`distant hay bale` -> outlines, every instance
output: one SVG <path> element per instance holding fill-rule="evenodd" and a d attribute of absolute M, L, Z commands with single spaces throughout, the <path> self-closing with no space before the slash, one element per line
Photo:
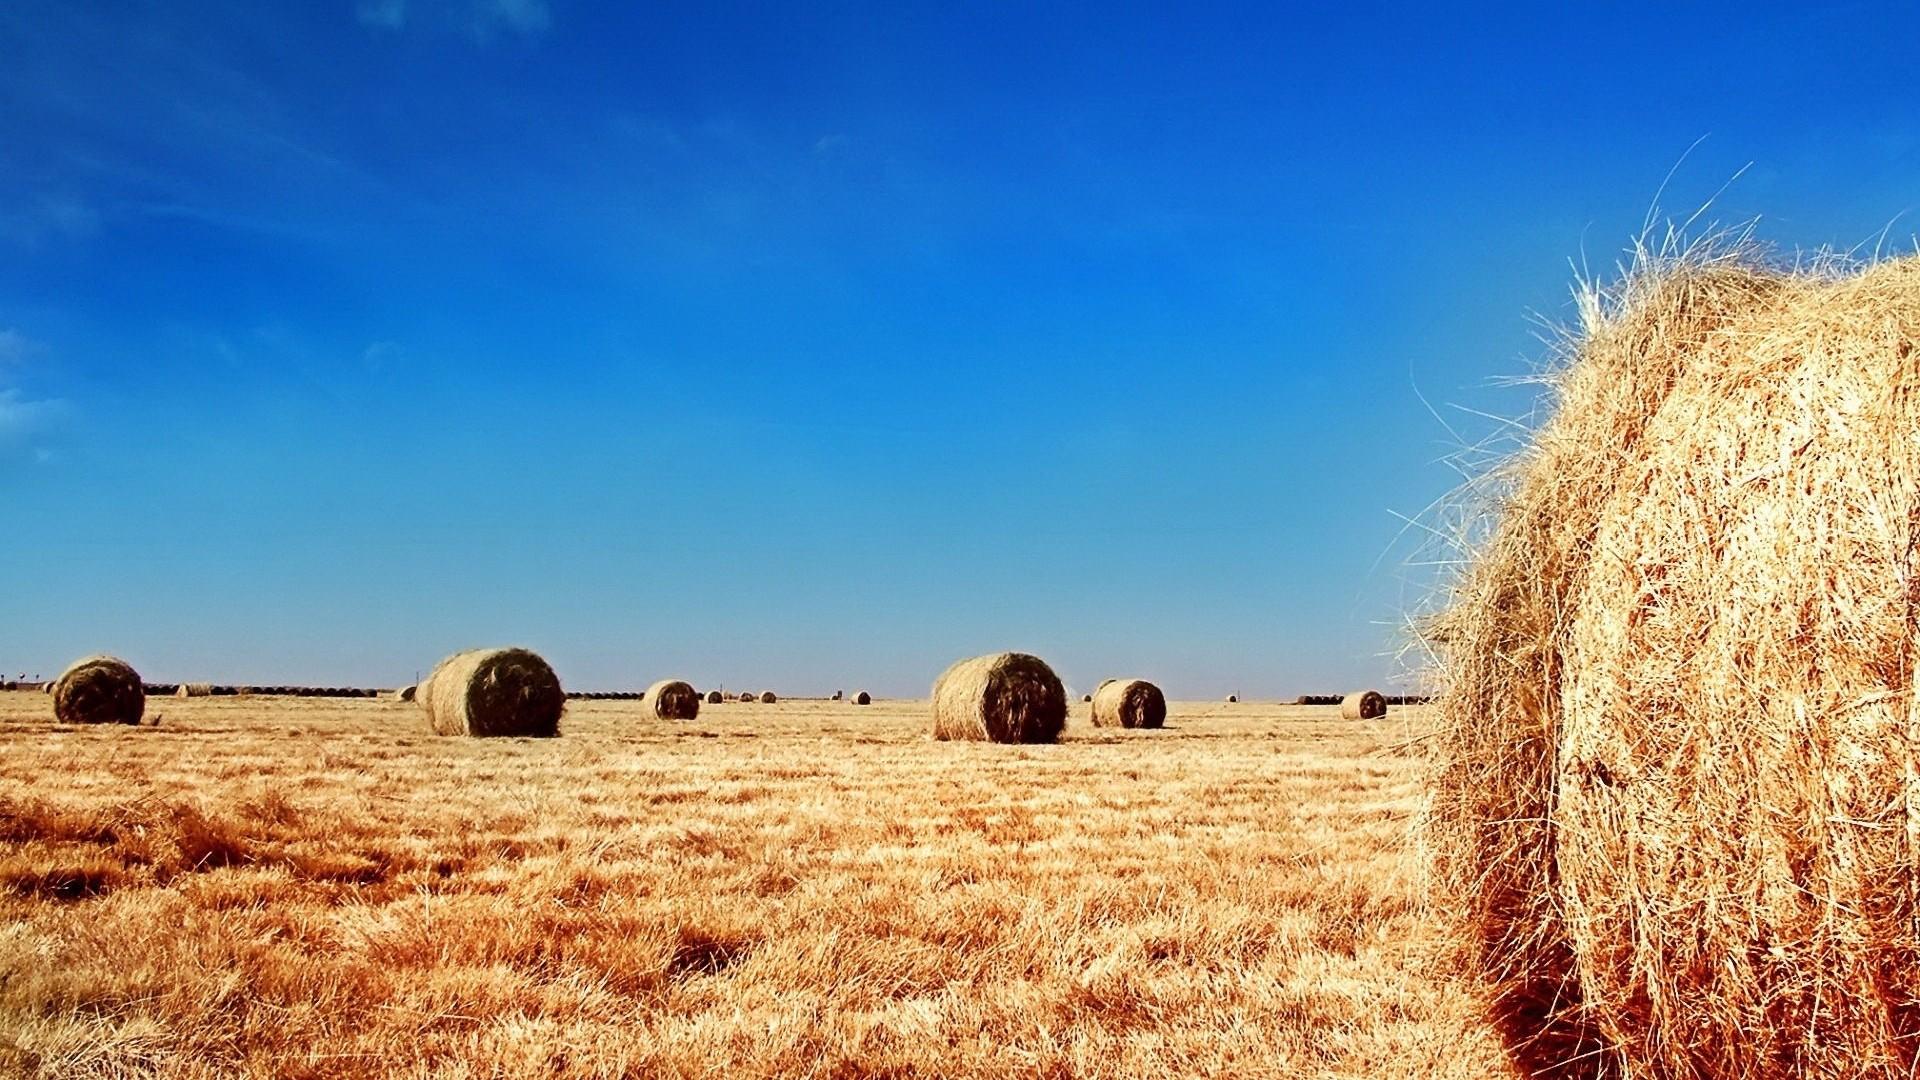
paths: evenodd
<path fill-rule="evenodd" d="M 1093 701 L 1093 695 L 1089 693 L 1090 694 L 1083 694 L 1082 703 L 1089 703 Z"/>
<path fill-rule="evenodd" d="M 833 694 L 830 700 L 835 701 L 839 701 L 843 700 L 844 694 L 842 690 L 836 690 Z"/>
<path fill-rule="evenodd" d="M 415 700 L 417 692 L 417 686 L 411 685 L 400 688 L 394 692 L 395 699 L 402 702 L 411 702 Z"/>
<path fill-rule="evenodd" d="M 1226 703 L 1237 703 L 1239 699 L 1238 699 L 1237 695 L 1229 694 L 1226 698 Z"/>
<path fill-rule="evenodd" d="M 1042 660 L 1029 654 L 1005 652 L 962 660 L 949 667 L 934 684 L 932 694 L 933 737 L 940 740 L 983 740 L 1001 743 L 1047 743 L 1056 741 L 1066 722 L 1067 700 L 1061 680 Z"/>
<path fill-rule="evenodd" d="M 853 696 L 852 703 L 859 706 L 866 706 L 871 704 L 872 700 L 871 696 L 866 690 L 859 690 Z"/>
<path fill-rule="evenodd" d="M 434 731 L 446 735 L 551 737 L 558 733 L 558 723 L 565 707 L 566 695 L 551 667 L 538 654 L 519 648 L 470 650 L 452 655 L 439 664 L 416 688 L 415 700 L 427 714 Z"/>
<path fill-rule="evenodd" d="M 1920 903 L 1920 803 L 1915 782 L 1915 557 L 1920 535 L 1920 257 L 1859 270 L 1768 268 L 1739 252 L 1644 256 L 1619 286 L 1582 295 L 1583 328 L 1554 381 L 1554 413 L 1488 489 L 1478 554 L 1452 588 L 1429 636 L 1440 657 L 1431 835 L 1438 879 L 1477 975 L 1493 984 L 1493 1017 L 1521 1067 L 1543 1072 L 1556 1062 L 1589 1062 L 1583 1074 L 1656 1077 L 1909 1077 L 1920 1067 Z"/>
<path fill-rule="evenodd" d="M 769 690 L 761 693 L 758 700 L 762 703 L 769 704 L 775 703 L 777 700 L 775 693 Z"/>
<path fill-rule="evenodd" d="M 1346 694 L 1340 703 L 1341 716 L 1346 719 L 1377 719 L 1386 715 L 1388 708 L 1387 699 L 1375 689 Z"/>
<path fill-rule="evenodd" d="M 200 697 L 213 696 L 214 692 L 213 684 L 207 683 L 183 683 L 178 685 L 174 695 L 179 698 Z"/>
<path fill-rule="evenodd" d="M 1091 722 L 1095 727 L 1163 728 L 1168 706 L 1163 693 L 1154 683 L 1139 679 L 1111 679 L 1102 683 L 1091 697 Z"/>
<path fill-rule="evenodd" d="M 752 692 L 743 692 L 739 695 L 738 700 L 743 703 L 753 703 L 758 700 L 756 695 Z"/>
<path fill-rule="evenodd" d="M 706 702 L 709 704 L 721 704 L 725 700 L 725 696 L 722 691 L 716 689 L 708 692 L 706 696 Z"/>
<path fill-rule="evenodd" d="M 671 720 L 691 720 L 697 717 L 702 698 L 692 685 L 684 681 L 669 679 L 654 682 L 640 698 L 656 718 Z"/>
<path fill-rule="evenodd" d="M 68 723 L 97 724 L 103 723 L 138 724 L 144 714 L 145 688 L 138 674 L 126 662 L 110 656 L 98 655 L 81 659 L 67 668 L 53 683 L 53 708 L 57 720 Z"/>

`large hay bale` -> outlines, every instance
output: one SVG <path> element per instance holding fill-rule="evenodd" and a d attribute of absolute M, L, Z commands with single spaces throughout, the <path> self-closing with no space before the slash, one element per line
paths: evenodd
<path fill-rule="evenodd" d="M 213 684 L 207 683 L 182 683 L 176 688 L 175 697 L 182 698 L 213 696 L 214 692 Z"/>
<path fill-rule="evenodd" d="M 725 700 L 725 696 L 722 691 L 716 689 L 708 692 L 706 696 L 706 702 L 709 704 L 721 704 Z"/>
<path fill-rule="evenodd" d="M 644 693 L 641 699 L 652 714 L 660 719 L 677 720 L 691 720 L 697 717 L 701 702 L 701 696 L 689 682 L 670 679 L 655 682 Z"/>
<path fill-rule="evenodd" d="M 858 706 L 866 706 L 872 704 L 872 698 L 868 691 L 863 690 L 859 690 L 852 696 L 852 703 Z"/>
<path fill-rule="evenodd" d="M 1066 722 L 1067 698 L 1061 679 L 1041 660 L 1028 654 L 1005 652 L 962 660 L 949 667 L 934 684 L 932 694 L 933 734 L 936 739 L 986 740 L 1001 743 L 1044 743 L 1056 741 Z"/>
<path fill-rule="evenodd" d="M 417 687 L 415 696 L 437 733 L 449 735 L 550 737 L 558 734 L 558 722 L 565 708 L 566 694 L 551 667 L 539 655 L 522 648 L 500 648 L 460 652 L 442 661 Z"/>
<path fill-rule="evenodd" d="M 61 722 L 94 724 L 103 723 L 138 724 L 144 715 L 145 687 L 139 675 L 126 662 L 111 656 L 97 655 L 84 658 L 69 666 L 54 682 L 52 693 L 55 718 Z"/>
<path fill-rule="evenodd" d="M 1385 716 L 1388 709 L 1387 698 L 1379 692 L 1374 690 L 1365 690 L 1345 695 L 1340 702 L 1340 715 L 1346 719 L 1377 719 Z"/>
<path fill-rule="evenodd" d="M 1495 1018 L 1523 1067 L 1567 1075 L 1900 1077 L 1920 1069 L 1920 943 L 1915 619 L 1920 520 L 1920 263 L 1911 257 L 1852 274 L 1766 271 L 1738 253 L 1645 259 L 1617 290 L 1583 297 L 1583 333 L 1556 382 L 1557 410 L 1489 494 L 1507 507 L 1429 633 L 1443 661 L 1432 831 L 1449 908 L 1464 912 L 1469 955 L 1495 988 Z"/>
<path fill-rule="evenodd" d="M 1100 684 L 1092 696 L 1091 722 L 1095 727 L 1162 728 L 1168 711 L 1164 693 L 1153 683 L 1140 679 L 1109 679 Z"/>

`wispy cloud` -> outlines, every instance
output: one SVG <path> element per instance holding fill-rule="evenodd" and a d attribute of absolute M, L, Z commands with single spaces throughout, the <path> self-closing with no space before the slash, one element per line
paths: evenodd
<path fill-rule="evenodd" d="M 0 329 L 0 464 L 22 458 L 43 463 L 52 459 L 52 449 L 45 444 L 45 439 L 58 425 L 66 410 L 66 404 L 58 399 L 33 397 L 16 385 L 17 378 L 30 359 L 41 352 L 41 346 L 14 328 Z"/>
<path fill-rule="evenodd" d="M 98 231 L 100 223 L 99 213 L 85 202 L 67 195 L 43 194 L 14 202 L 13 206 L 0 208 L 0 238 L 28 248 L 65 240 L 83 240 Z"/>
<path fill-rule="evenodd" d="M 356 17 L 363 25 L 384 30 L 396 31 L 405 27 L 407 20 L 407 9 L 406 0 L 363 0 L 356 6 Z"/>
<path fill-rule="evenodd" d="M 551 22 L 551 12 L 546 0 L 488 0 L 482 5 L 481 16 L 482 23 L 489 23 L 525 35 L 537 34 L 547 29 Z"/>
<path fill-rule="evenodd" d="M 401 32 L 413 27 L 432 26 L 459 28 L 482 41 L 503 32 L 528 37 L 538 35 L 551 27 L 552 13 L 547 0 L 378 0 L 359 0 L 355 7 L 355 16 L 362 25 L 381 32 Z"/>

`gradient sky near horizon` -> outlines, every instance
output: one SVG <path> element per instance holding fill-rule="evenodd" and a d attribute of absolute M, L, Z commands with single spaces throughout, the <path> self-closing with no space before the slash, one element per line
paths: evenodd
<path fill-rule="evenodd" d="M 567 0 L 376 0 L 294 5 L 25 2 L 0 7 L 0 559 L 0 667 L 33 675 L 95 650 L 123 654 L 152 679 L 395 685 L 457 648 L 518 642 L 541 650 L 575 688 L 635 686 L 669 673 L 709 686 L 917 694 L 953 658 L 1008 647 L 1041 653 L 1077 688 L 1118 673 L 1156 677 L 1174 697 L 1267 696 L 1406 684 L 1393 653 L 1428 580 L 1407 524 L 1458 481 L 1442 459 L 1530 399 L 1497 383 L 1542 355 L 1531 313 L 1565 318 L 1574 264 L 1613 265 L 1676 164 L 1660 205 L 1684 217 L 1739 173 L 1711 212 L 1783 247 L 1909 245 L 1920 178 L 1920 97 L 1912 88 L 1916 9 L 1661 5 L 1584 15 L 1541 4 L 1461 16 L 1440 5 L 1237 6 L 600 4 Z"/>

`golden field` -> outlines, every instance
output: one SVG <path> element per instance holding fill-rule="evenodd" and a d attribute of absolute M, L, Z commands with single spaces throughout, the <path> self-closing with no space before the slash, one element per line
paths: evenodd
<path fill-rule="evenodd" d="M 1421 709 L 1395 709 L 1385 721 L 1343 721 L 1334 707 L 1175 702 L 1164 731 L 1094 730 L 1080 703 L 1059 746 L 932 742 L 923 701 L 706 705 L 695 722 L 645 720 L 635 701 L 574 701 L 555 740 L 436 738 L 414 705 L 361 699 L 224 698 L 150 699 L 147 727 L 56 726 L 45 695 L 0 692 L 0 1074 L 49 1077 L 755 1077 L 1476 1077 L 1508 1075 L 1497 1041 L 1478 1021 L 1472 988 L 1450 970 L 1424 890 L 1415 824 L 1428 763 L 1405 745 L 1424 730 Z"/>

